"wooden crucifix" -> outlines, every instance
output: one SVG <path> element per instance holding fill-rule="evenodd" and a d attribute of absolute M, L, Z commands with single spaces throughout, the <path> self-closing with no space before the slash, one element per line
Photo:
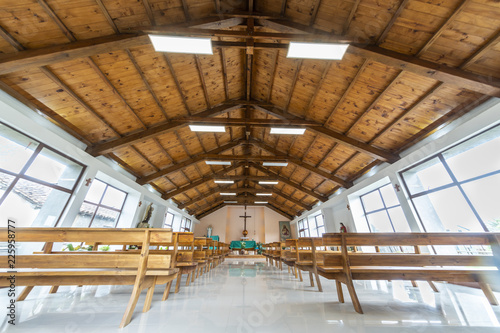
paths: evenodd
<path fill-rule="evenodd" d="M 247 218 L 249 218 L 252 216 L 248 216 L 246 213 L 246 209 L 245 211 L 245 213 L 242 217 L 241 215 L 240 218 L 244 218 L 244 228 L 243 233 L 244 237 L 246 237 L 248 233 L 248 231 L 246 229 L 246 222 Z"/>

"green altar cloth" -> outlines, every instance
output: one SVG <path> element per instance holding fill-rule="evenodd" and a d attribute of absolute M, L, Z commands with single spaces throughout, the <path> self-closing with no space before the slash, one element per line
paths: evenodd
<path fill-rule="evenodd" d="M 242 241 L 231 241 L 230 246 L 231 249 L 241 249 L 242 247 L 241 245 Z M 244 241 L 245 245 L 244 249 L 248 249 L 252 248 L 255 249 L 256 247 L 256 242 L 254 241 Z"/>
<path fill-rule="evenodd" d="M 217 235 L 209 237 L 216 241 L 219 241 L 219 236 Z"/>

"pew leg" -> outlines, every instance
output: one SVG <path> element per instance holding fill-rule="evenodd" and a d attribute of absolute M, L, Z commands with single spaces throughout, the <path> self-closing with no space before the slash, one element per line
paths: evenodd
<path fill-rule="evenodd" d="M 126 326 L 130 323 L 134 310 L 139 298 L 141 293 L 142 281 L 138 280 L 135 284 L 129 301 L 124 315 L 120 324 L 119 328 L 122 328 Z"/>
<path fill-rule="evenodd" d="M 290 273 L 290 266 L 287 266 L 288 272 L 289 275 Z"/>
<path fill-rule="evenodd" d="M 297 270 L 298 270 L 296 266 L 294 265 L 293 269 L 294 269 L 295 278 L 296 278 L 297 280 L 298 276 Z"/>
<path fill-rule="evenodd" d="M 191 274 L 193 273 L 189 272 L 187 275 L 186 287 L 187 286 L 189 286 L 190 282 Z"/>
<path fill-rule="evenodd" d="M 18 297 L 17 300 L 19 302 L 24 300 L 28 295 L 34 287 L 35 286 L 26 286 L 25 288 Z"/>
<path fill-rule="evenodd" d="M 154 293 L 157 277 L 155 277 L 152 282 L 152 284 L 148 289 L 145 301 L 144 303 L 143 312 L 148 312 L 150 309 Z"/>
<path fill-rule="evenodd" d="M 193 269 L 191 280 L 191 282 L 194 282 L 195 280 L 195 273 L 194 275 L 195 271 L 195 269 L 194 271 Z M 197 271 L 197 268 L 196 270 Z"/>
<path fill-rule="evenodd" d="M 180 272 L 179 271 L 177 278 L 175 290 L 175 293 L 178 293 L 180 288 L 180 285 L 182 273 Z"/>
<path fill-rule="evenodd" d="M 434 292 L 439 293 L 439 291 L 435 285 L 432 281 L 427 281 L 429 285 Z"/>
<path fill-rule="evenodd" d="M 162 301 L 164 301 L 168 299 L 172 283 L 172 281 L 169 281 L 166 285 L 166 286 L 165 290 L 163 294 Z"/>
<path fill-rule="evenodd" d="M 346 279 L 346 285 L 348 289 L 350 295 L 355 311 L 361 314 L 363 314 L 363 312 L 353 284 L 352 280 L 350 276 L 347 276 Z"/>
<path fill-rule="evenodd" d="M 489 285 L 488 284 L 483 282 L 479 282 L 479 285 L 491 305 L 499 305 L 499 304 Z"/>
<path fill-rule="evenodd" d="M 318 291 L 321 292 L 323 292 L 322 286 L 321 284 L 319 275 L 316 270 L 315 270 L 314 274 L 316 278 L 316 282 L 318 287 Z"/>
<path fill-rule="evenodd" d="M 310 270 L 309 273 L 311 287 L 314 287 L 314 283 L 313 274 Z"/>
<path fill-rule="evenodd" d="M 56 293 L 59 287 L 60 286 L 52 286 L 49 292 L 51 294 L 52 294 Z"/>
<path fill-rule="evenodd" d="M 302 274 L 300 269 L 296 269 L 298 270 L 298 274 L 300 279 L 300 282 L 303 282 L 303 279 Z"/>
<path fill-rule="evenodd" d="M 338 299 L 340 303 L 344 303 L 344 298 L 343 294 L 342 285 L 340 281 L 336 280 L 336 287 L 337 291 Z"/>

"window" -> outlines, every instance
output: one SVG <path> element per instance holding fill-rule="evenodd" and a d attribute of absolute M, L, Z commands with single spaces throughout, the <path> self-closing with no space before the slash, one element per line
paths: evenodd
<path fill-rule="evenodd" d="M 413 205 L 423 226 L 424 230 L 430 232 L 449 231 L 454 232 L 461 231 L 465 232 L 474 231 L 500 231 L 500 207 L 498 200 L 498 193 L 500 186 L 500 126 L 495 127 L 426 160 L 417 165 L 402 171 L 401 175 Z"/>
<path fill-rule="evenodd" d="M 77 216 L 73 224 L 73 227 L 84 227 L 107 228 L 115 228 L 117 224 L 123 208 L 127 195 L 127 193 L 97 179 L 94 179 Z"/>
<path fill-rule="evenodd" d="M 362 208 L 367 222 L 369 232 L 411 232 L 410 228 L 391 183 L 389 183 L 363 195 L 360 196 Z"/>
<path fill-rule="evenodd" d="M 310 217 L 309 216 L 310 223 L 309 221 L 310 231 L 310 236 L 313 237 L 322 237 L 322 234 L 325 232 L 324 221 L 323 215 L 321 213 L 314 216 Z"/>
<path fill-rule="evenodd" d="M 5 125 L 0 122 L 0 220 L 5 221 L 10 217 L 16 219 L 16 226 L 23 227 L 35 226 L 46 227 L 53 227 L 57 225 L 84 170 L 84 165 L 23 134 Z"/>
<path fill-rule="evenodd" d="M 184 217 L 183 216 L 180 231 L 183 232 L 190 232 L 191 228 L 191 220 Z"/>
<path fill-rule="evenodd" d="M 307 219 L 307 218 L 298 221 L 298 231 L 299 237 L 310 237 L 309 228 L 309 223 Z"/>
<path fill-rule="evenodd" d="M 172 228 L 174 217 L 175 216 L 171 213 L 167 211 L 167 213 L 165 215 L 164 224 L 164 228 Z"/>

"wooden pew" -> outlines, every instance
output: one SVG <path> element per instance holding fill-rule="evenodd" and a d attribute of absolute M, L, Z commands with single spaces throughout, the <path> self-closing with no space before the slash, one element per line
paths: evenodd
<path fill-rule="evenodd" d="M 323 263 L 325 253 L 328 253 L 324 249 L 318 251 L 317 247 L 323 247 L 323 242 L 322 238 L 318 237 L 311 237 L 307 238 L 299 238 L 296 242 L 297 252 L 298 256 L 296 262 L 295 260 L 295 265 L 299 271 L 300 277 L 300 281 L 302 281 L 302 277 L 300 271 L 305 271 L 309 272 L 311 287 L 314 287 L 314 278 L 316 279 L 316 283 L 318 288 L 318 291 L 322 292 L 323 291 L 321 283 L 317 269 L 318 265 Z"/>
<path fill-rule="evenodd" d="M 173 234 L 177 240 L 176 244 L 174 242 L 174 251 L 177 251 L 175 267 L 179 269 L 178 277 L 176 282 L 175 293 L 179 292 L 182 274 L 187 274 L 186 286 L 189 286 L 190 282 L 194 282 L 195 277 L 195 273 L 197 269 L 198 263 L 194 258 L 194 253 L 195 249 L 194 244 L 194 234 L 191 232 L 177 232 Z M 177 247 L 175 250 L 175 244 Z"/>
<path fill-rule="evenodd" d="M 288 268 L 288 272 L 290 273 L 290 269 L 292 269 L 292 274 L 296 277 L 294 278 L 298 278 L 298 270 L 296 264 L 297 259 L 298 261 L 298 254 L 297 239 L 287 239 L 285 242 L 285 249 L 282 254 L 282 262 L 286 264 Z M 300 275 L 300 281 L 302 281 L 302 275 Z"/>
<path fill-rule="evenodd" d="M 208 265 L 209 259 L 207 256 L 207 238 L 205 237 L 195 237 L 194 244 L 195 249 L 194 250 L 194 260 L 198 263 L 198 267 L 196 275 L 196 278 L 208 272 Z"/>
<path fill-rule="evenodd" d="M 143 312 L 147 312 L 150 308 L 155 286 L 167 283 L 177 277 L 178 270 L 171 267 L 171 256 L 164 254 L 151 254 L 148 248 L 156 243 L 172 241 L 172 231 L 168 229 L 117 229 L 97 228 L 93 229 L 83 228 L 16 228 L 15 237 L 16 245 L 29 242 L 46 243 L 45 254 L 17 255 L 15 263 L 16 277 L 16 286 L 27 286 L 18 301 L 22 301 L 35 286 L 72 285 L 134 285 L 133 290 L 119 328 L 125 327 L 129 323 L 142 290 L 148 290 L 144 305 Z M 61 254 L 50 254 L 54 242 L 104 242 L 106 241 L 119 242 L 125 242 L 142 246 L 142 250 L 136 254 L 122 253 L 107 254 L 89 251 L 75 252 Z M 8 266 L 7 258 L 3 258 L 0 264 L 0 288 L 11 284 L 7 279 L 12 273 L 7 271 L 14 269 Z M 1 239 L 7 239 L 8 232 L 6 228 L 0 228 Z"/>
<path fill-rule="evenodd" d="M 379 233 L 348 233 L 344 234 L 324 234 L 323 238 L 326 244 L 340 244 L 341 252 L 337 254 L 332 254 L 326 257 L 323 265 L 318 265 L 318 271 L 323 277 L 337 280 L 337 292 L 339 296 L 339 301 L 344 302 L 340 282 L 346 284 L 355 309 L 359 314 L 363 312 L 353 284 L 353 280 L 411 280 L 461 282 L 477 282 L 491 304 L 499 305 L 487 282 L 500 278 L 499 269 L 495 266 L 494 255 L 450 254 L 442 254 L 406 253 L 384 253 L 376 252 L 372 253 L 360 252 L 355 253 L 348 251 L 348 247 L 355 246 L 408 246 L 415 247 L 426 246 L 430 247 L 441 246 L 489 246 L 498 250 L 500 236 L 497 233 Z"/>

